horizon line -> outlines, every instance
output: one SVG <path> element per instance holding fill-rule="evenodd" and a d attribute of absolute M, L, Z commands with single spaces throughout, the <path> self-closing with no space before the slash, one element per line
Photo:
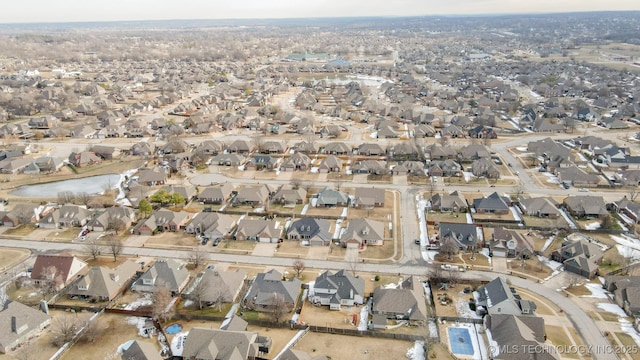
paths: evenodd
<path fill-rule="evenodd" d="M 380 18 L 389 19 L 412 18 L 435 18 L 439 17 L 454 18 L 485 17 L 524 16 L 554 15 L 565 14 L 613 13 L 627 13 L 640 12 L 640 9 L 632 10 L 595 10 L 575 11 L 535 12 L 490 13 L 431 14 L 411 15 L 373 15 L 351 16 L 289 17 L 239 18 L 169 18 L 147 19 L 122 19 L 100 20 L 41 21 L 21 22 L 0 22 L 0 26 L 25 25 L 58 25 L 71 24 L 108 23 L 144 22 L 197 21 L 267 21 L 290 20 L 320 20 L 343 19 L 367 19 Z"/>

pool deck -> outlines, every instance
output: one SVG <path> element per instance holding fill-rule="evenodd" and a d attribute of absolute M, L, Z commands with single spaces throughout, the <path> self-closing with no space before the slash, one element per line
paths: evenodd
<path fill-rule="evenodd" d="M 446 340 L 449 350 L 452 354 L 459 359 L 478 360 L 483 360 L 488 359 L 487 350 L 484 339 L 483 340 L 483 335 L 478 332 L 478 329 L 482 326 L 466 323 L 458 323 L 454 324 L 445 326 L 447 330 L 443 332 L 446 336 L 447 340 Z M 471 343 L 473 348 L 473 355 L 467 355 L 454 353 L 451 343 L 451 339 L 449 339 L 449 328 L 461 328 L 466 329 L 469 333 L 471 339 Z"/>

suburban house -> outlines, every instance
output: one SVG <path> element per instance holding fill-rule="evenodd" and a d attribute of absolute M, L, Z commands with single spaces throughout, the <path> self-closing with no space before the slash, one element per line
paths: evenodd
<path fill-rule="evenodd" d="M 343 247 L 362 249 L 368 245 L 375 245 L 379 246 L 384 244 L 385 226 L 383 222 L 372 220 L 366 218 L 364 219 L 354 219 L 350 220 L 345 231 L 340 240 Z"/>
<path fill-rule="evenodd" d="M 558 208 L 558 203 L 552 198 L 548 197 L 528 198 L 520 197 L 518 203 L 520 208 L 524 214 L 530 216 L 534 216 L 546 218 L 558 218 L 561 216 L 560 211 Z"/>
<path fill-rule="evenodd" d="M 31 278 L 37 286 L 44 287 L 50 287 L 56 290 L 60 290 L 75 280 L 88 272 L 88 267 L 87 263 L 68 253 L 63 253 L 56 255 L 38 255 L 32 269 Z"/>
<path fill-rule="evenodd" d="M 185 203 L 188 203 L 196 197 L 197 193 L 196 187 L 190 184 L 185 185 L 167 185 L 163 186 L 160 190 L 165 190 L 168 194 L 172 194 L 176 193 L 180 195 L 181 197 L 185 199 Z"/>
<path fill-rule="evenodd" d="M 281 186 L 279 190 L 272 196 L 271 201 L 275 203 L 293 207 L 297 204 L 302 204 L 306 202 L 307 196 L 307 191 L 300 187 L 295 188 L 290 185 L 286 184 Z"/>
<path fill-rule="evenodd" d="M 354 203 L 354 207 L 364 209 L 371 209 L 375 207 L 384 207 L 385 203 L 385 190 L 381 188 L 361 188 L 359 187 L 355 189 Z"/>
<path fill-rule="evenodd" d="M 236 224 L 236 220 L 234 216 L 216 212 L 201 212 L 196 214 L 192 220 L 185 226 L 185 232 L 191 234 L 203 235 L 209 239 L 219 239 L 229 237 Z"/>
<path fill-rule="evenodd" d="M 201 190 L 197 196 L 197 200 L 205 204 L 220 204 L 224 203 L 231 197 L 233 193 L 235 188 L 233 184 L 226 182 L 217 186 L 207 187 Z"/>
<path fill-rule="evenodd" d="M 142 235 L 153 235 L 159 232 L 176 232 L 179 230 L 184 229 L 191 218 L 192 214 L 184 211 L 176 212 L 165 209 L 159 209 L 147 219 L 138 223 L 132 231 L 133 234 Z"/>
<path fill-rule="evenodd" d="M 506 229 L 502 227 L 495 228 L 491 239 L 488 243 L 490 254 L 497 257 L 511 257 L 528 258 L 534 255 L 535 250 L 532 241 L 518 232 L 513 230 Z"/>
<path fill-rule="evenodd" d="M 252 360 L 263 359 L 265 353 L 268 353 L 271 346 L 271 338 L 260 336 L 256 332 L 240 331 L 234 331 L 194 327 L 188 333 L 184 343 L 181 358 L 191 360 L 219 360 L 223 359 L 234 360 Z"/>
<path fill-rule="evenodd" d="M 353 174 L 361 174 L 382 175 L 388 173 L 386 161 L 378 160 L 362 160 L 357 162 L 357 163 L 353 165 L 352 170 Z"/>
<path fill-rule="evenodd" d="M 127 342 L 128 346 L 123 345 L 122 350 L 122 360 L 134 359 L 139 360 L 162 360 L 163 358 L 160 353 L 152 342 L 143 341 L 139 340 L 134 340 L 130 343 Z"/>
<path fill-rule="evenodd" d="M 131 208 L 122 206 L 114 206 L 106 209 L 92 219 L 86 226 L 93 231 L 105 231 L 109 229 L 117 230 L 120 229 L 128 229 L 137 218 L 135 210 Z"/>
<path fill-rule="evenodd" d="M 425 171 L 425 164 L 420 161 L 413 161 L 410 160 L 399 163 L 391 169 L 393 175 L 402 175 L 421 176 L 426 176 Z"/>
<path fill-rule="evenodd" d="M 616 209 L 618 213 L 622 214 L 633 221 L 636 225 L 640 223 L 640 203 L 635 202 L 628 199 L 625 195 L 621 200 L 614 203 Z"/>
<path fill-rule="evenodd" d="M 322 159 L 318 167 L 320 173 L 340 172 L 342 168 L 343 163 L 341 159 L 334 155 L 329 155 Z"/>
<path fill-rule="evenodd" d="M 226 149 L 229 153 L 234 154 L 246 154 L 251 153 L 255 150 L 255 146 L 247 141 L 245 140 L 238 139 L 229 144 Z"/>
<path fill-rule="evenodd" d="M 142 185 L 149 186 L 164 185 L 168 179 L 169 175 L 167 169 L 157 167 L 152 169 L 140 169 L 138 176 L 138 183 Z"/>
<path fill-rule="evenodd" d="M 123 263 L 114 269 L 101 266 L 92 267 L 89 272 L 71 287 L 67 294 L 71 298 L 78 297 L 84 299 L 95 301 L 111 301 L 130 285 L 131 280 L 134 276 L 139 266 L 136 262 L 130 260 Z"/>
<path fill-rule="evenodd" d="M 245 298 L 245 305 L 251 309 L 258 311 L 262 311 L 269 312 L 273 310 L 273 306 L 277 306 L 278 302 L 278 298 L 283 301 L 288 311 L 292 310 L 296 304 L 301 286 L 301 281 L 295 277 L 289 280 L 283 280 L 283 274 L 273 269 L 265 273 L 258 273 L 255 278 Z"/>
<path fill-rule="evenodd" d="M 449 194 L 434 194 L 431 199 L 431 209 L 436 211 L 447 212 L 468 212 L 468 205 L 465 198 L 457 191 L 455 191 Z"/>
<path fill-rule="evenodd" d="M 509 286 L 504 277 L 498 277 L 473 292 L 473 296 L 476 306 L 476 313 L 481 316 L 486 314 L 493 315 L 497 314 L 516 315 L 535 315 L 536 308 L 536 304 L 531 301 L 521 299 L 519 295 L 516 294 L 514 289 Z"/>
<path fill-rule="evenodd" d="M 459 163 L 454 160 L 450 159 L 443 160 L 430 161 L 427 171 L 430 176 L 460 176 L 462 173 L 462 167 Z"/>
<path fill-rule="evenodd" d="M 265 170 L 271 170 L 275 167 L 278 160 L 277 158 L 267 155 L 253 155 L 244 165 L 244 170 L 254 170 L 258 171 Z"/>
<path fill-rule="evenodd" d="M 489 196 L 476 199 L 473 200 L 473 206 L 478 214 L 488 214 L 505 215 L 510 213 L 509 205 L 510 203 L 510 199 L 500 196 L 496 191 Z"/>
<path fill-rule="evenodd" d="M 506 350 L 509 349 L 516 349 L 533 348 L 537 349 L 534 358 L 537 360 L 558 360 L 558 355 L 557 351 L 553 351 L 547 344 L 547 339 L 543 317 L 531 316 L 521 316 L 513 314 L 489 314 L 484 319 L 484 325 L 489 342 L 497 345 L 491 347 L 490 358 L 498 360 L 521 360 L 523 356 L 520 352 Z"/>
<path fill-rule="evenodd" d="M 308 217 L 295 220 L 288 229 L 287 236 L 288 240 L 300 241 L 301 245 L 309 245 L 313 246 L 317 245 L 322 246 L 326 246 L 330 244 L 332 239 L 332 234 L 330 231 L 331 223 L 327 220 Z"/>
<path fill-rule="evenodd" d="M 600 196 L 569 196 L 563 200 L 563 204 L 567 211 L 573 216 L 580 218 L 601 218 L 609 215 L 604 199 Z"/>
<path fill-rule="evenodd" d="M 344 143 L 342 142 L 333 142 L 325 145 L 323 149 L 322 148 L 322 153 L 326 154 L 335 155 L 347 155 L 353 152 L 351 148 Z"/>
<path fill-rule="evenodd" d="M 50 324 L 51 318 L 48 314 L 16 301 L 7 300 L 0 306 L 0 352 L 5 354 L 15 349 L 30 339 L 36 336 L 46 327 Z"/>
<path fill-rule="evenodd" d="M 479 158 L 481 159 L 474 160 L 471 165 L 472 174 L 477 177 L 485 177 L 489 179 L 496 179 L 500 178 L 500 172 L 495 163 L 491 159 L 485 158 Z"/>
<path fill-rule="evenodd" d="M 308 352 L 291 348 L 289 348 L 278 358 L 281 360 L 330 360 L 330 358 L 324 355 L 311 356 Z"/>
<path fill-rule="evenodd" d="M 220 153 L 222 154 L 215 155 L 212 159 L 212 164 L 216 164 L 220 166 L 240 166 L 244 161 L 245 157 L 241 155 L 237 154 L 230 154 Z"/>
<path fill-rule="evenodd" d="M 152 292 L 161 287 L 165 287 L 175 296 L 181 292 L 187 284 L 189 280 L 189 273 L 183 264 L 177 262 L 171 259 L 156 260 L 131 286 L 131 290 L 143 292 Z"/>
<path fill-rule="evenodd" d="M 328 188 L 324 188 L 318 192 L 315 196 L 315 207 L 345 207 L 349 205 L 349 195 L 345 193 L 335 190 Z"/>
<path fill-rule="evenodd" d="M 441 222 L 439 226 L 439 240 L 441 244 L 447 241 L 454 241 L 459 249 L 467 251 L 479 248 L 479 245 L 483 240 L 480 234 L 482 233 L 481 228 L 478 228 L 475 224 L 453 223 L 449 223 Z"/>
<path fill-rule="evenodd" d="M 472 144 L 461 148 L 459 156 L 460 160 L 468 162 L 476 160 L 483 158 L 490 158 L 490 150 L 486 146 L 478 144 Z"/>
<path fill-rule="evenodd" d="M 266 185 L 259 185 L 257 186 L 247 186 L 241 187 L 238 191 L 236 196 L 233 201 L 237 205 L 253 206 L 254 207 L 263 205 L 269 200 L 270 192 Z"/>
<path fill-rule="evenodd" d="M 603 257 L 603 250 L 597 245 L 593 243 L 588 239 L 581 236 L 571 239 L 568 237 L 564 240 L 560 249 L 553 252 L 550 257 L 552 260 L 560 262 L 564 265 L 566 271 L 572 272 L 590 279 L 594 277 L 598 274 L 599 264 Z"/>
<path fill-rule="evenodd" d="M 280 166 L 281 171 L 305 171 L 310 169 L 312 161 L 308 156 L 302 153 L 295 153 L 290 156 L 284 159 L 284 160 Z"/>
<path fill-rule="evenodd" d="M 92 212 L 81 206 L 69 204 L 67 204 L 45 215 L 38 223 L 38 227 L 53 229 L 57 228 L 76 227 L 84 226 L 92 217 Z"/>
<path fill-rule="evenodd" d="M 88 151 L 78 152 L 73 152 L 69 155 L 68 159 L 69 163 L 76 167 L 83 167 L 95 164 L 101 163 L 102 159 L 94 153 Z"/>
<path fill-rule="evenodd" d="M 312 291 L 311 300 L 314 304 L 329 305 L 330 310 L 340 310 L 342 306 L 362 305 L 364 302 L 364 296 L 365 282 L 363 278 L 353 276 L 348 272 L 343 269 L 335 273 L 328 271 L 324 272 L 316 278 L 314 286 Z"/>
<path fill-rule="evenodd" d="M 413 324 L 425 324 L 427 320 L 427 310 L 422 283 L 415 276 L 410 276 L 400 284 L 399 288 L 385 288 L 381 285 L 375 289 L 373 295 L 372 312 L 374 318 L 378 315 L 382 315 L 384 319 L 408 320 Z M 383 327 L 387 324 L 385 320 L 384 324 L 373 324 Z"/>
<path fill-rule="evenodd" d="M 358 147 L 357 151 L 358 155 L 373 156 L 382 156 L 386 154 L 384 149 L 379 144 L 375 143 L 363 143 Z"/>
<path fill-rule="evenodd" d="M 245 240 L 272 243 L 276 243 L 281 239 L 282 227 L 277 221 L 261 219 L 251 219 L 243 218 L 238 223 L 237 229 L 235 233 L 235 240 L 243 241 Z"/>
<path fill-rule="evenodd" d="M 200 301 L 204 304 L 210 305 L 220 303 L 232 303 L 237 300 L 243 287 L 247 274 L 243 270 L 229 271 L 221 271 L 215 269 L 207 269 L 199 276 L 194 281 L 193 286 L 190 286 L 188 292 L 183 293 L 183 297 L 196 301 Z M 199 292 L 199 287 L 203 291 L 195 296 L 195 292 Z"/>
<path fill-rule="evenodd" d="M 637 317 L 640 315 L 640 276 L 606 276 L 603 286 L 606 290 L 612 293 L 614 302 L 620 306 L 627 314 L 628 316 Z"/>
<path fill-rule="evenodd" d="M 578 186 L 591 187 L 596 185 L 601 181 L 598 175 L 588 173 L 574 165 L 566 167 L 560 167 L 555 170 L 555 174 L 561 182 L 569 184 L 573 186 Z"/>

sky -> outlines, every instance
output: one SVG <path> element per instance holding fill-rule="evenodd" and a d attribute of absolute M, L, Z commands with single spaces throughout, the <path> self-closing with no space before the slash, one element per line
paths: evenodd
<path fill-rule="evenodd" d="M 532 0 L 528 1 L 516 0 L 178 0 L 62 0 L 58 1 L 46 0 L 3 0 L 0 23 L 61 22 L 182 19 L 280 18 L 366 16 L 403 16 L 535 13 L 589 11 L 640 10 L 640 0 Z"/>

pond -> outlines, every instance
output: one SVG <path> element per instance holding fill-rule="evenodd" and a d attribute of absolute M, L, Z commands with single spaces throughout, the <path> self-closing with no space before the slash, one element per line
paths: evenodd
<path fill-rule="evenodd" d="M 75 193 L 79 193 L 84 192 L 90 194 L 98 194 L 104 192 L 105 187 L 116 188 L 122 175 L 114 174 L 107 174 L 96 176 L 66 180 L 42 184 L 22 186 L 11 192 L 12 195 L 26 197 L 56 197 L 58 193 L 68 191 Z"/>

